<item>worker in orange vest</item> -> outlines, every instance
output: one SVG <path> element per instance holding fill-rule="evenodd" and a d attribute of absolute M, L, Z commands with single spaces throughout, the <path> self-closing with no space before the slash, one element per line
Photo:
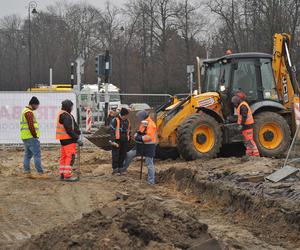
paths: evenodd
<path fill-rule="evenodd" d="M 244 142 L 246 149 L 246 154 L 250 156 L 260 156 L 259 153 L 257 146 L 254 140 L 253 133 L 253 128 L 254 120 L 253 116 L 252 111 L 248 103 L 239 96 L 235 95 L 232 99 L 232 102 L 236 109 L 238 118 L 237 125 L 238 123 L 238 129 L 243 132 L 242 133 L 244 137 Z"/>
<path fill-rule="evenodd" d="M 61 180 L 73 182 L 71 181 L 77 181 L 79 177 L 73 177 L 72 172 L 72 168 L 75 162 L 76 154 L 76 144 L 83 146 L 82 142 L 79 138 L 80 132 L 79 128 L 72 114 L 71 113 L 73 108 L 73 104 L 71 100 L 63 100 L 61 109 L 58 114 L 57 118 L 56 135 L 56 139 L 60 141 L 61 145 L 60 160 L 60 166 L 59 171 Z"/>
<path fill-rule="evenodd" d="M 130 122 L 128 118 L 129 112 L 126 108 L 121 108 L 119 115 L 112 119 L 112 120 L 110 124 L 111 130 L 111 142 L 110 140 L 112 147 L 112 166 L 113 170 L 112 174 L 115 175 L 119 175 L 123 173 L 124 173 L 123 168 L 123 163 L 125 159 L 128 150 L 128 146 L 130 139 Z"/>
<path fill-rule="evenodd" d="M 142 110 L 136 114 L 138 122 L 140 121 L 139 125 L 139 129 L 134 136 L 136 143 L 136 147 L 127 153 L 126 158 L 124 162 L 124 168 L 127 170 L 131 162 L 135 156 L 139 155 L 145 157 L 146 165 L 148 169 L 148 184 L 153 185 L 155 184 L 155 170 L 154 161 L 156 146 L 158 142 L 157 133 L 157 128 L 155 122 L 150 118 L 148 111 Z"/>

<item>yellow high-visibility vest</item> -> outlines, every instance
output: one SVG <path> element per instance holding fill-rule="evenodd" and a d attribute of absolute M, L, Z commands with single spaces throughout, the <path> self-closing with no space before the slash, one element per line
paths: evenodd
<path fill-rule="evenodd" d="M 31 109 L 25 107 L 22 112 L 20 123 L 20 136 L 22 140 L 33 138 L 33 137 L 29 129 L 29 128 L 25 115 L 27 112 L 31 112 L 33 113 L 34 121 L 34 127 L 36 131 L 37 135 L 37 137 L 40 137 L 40 133 L 38 121 L 37 121 L 35 116 Z"/>

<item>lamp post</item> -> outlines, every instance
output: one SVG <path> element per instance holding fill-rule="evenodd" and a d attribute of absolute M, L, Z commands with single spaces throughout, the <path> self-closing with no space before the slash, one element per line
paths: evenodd
<path fill-rule="evenodd" d="M 31 60 L 32 62 L 31 47 L 31 14 L 35 14 L 37 13 L 36 6 L 37 8 L 37 3 L 34 1 L 30 1 L 28 5 L 28 40 L 29 58 L 29 88 L 31 92 L 32 84 L 32 75 Z"/>

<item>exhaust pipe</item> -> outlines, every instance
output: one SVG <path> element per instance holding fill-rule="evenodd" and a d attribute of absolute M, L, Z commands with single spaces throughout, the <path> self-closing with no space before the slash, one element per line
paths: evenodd
<path fill-rule="evenodd" d="M 196 57 L 197 63 L 197 80 L 198 90 L 198 94 L 201 94 L 201 70 L 202 62 L 200 58 L 198 57 Z"/>

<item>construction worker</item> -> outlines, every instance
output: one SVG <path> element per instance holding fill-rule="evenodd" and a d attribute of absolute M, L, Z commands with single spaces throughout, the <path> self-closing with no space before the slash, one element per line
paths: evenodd
<path fill-rule="evenodd" d="M 112 108 L 109 112 L 108 116 L 105 122 L 105 126 L 110 126 L 111 121 L 117 116 L 117 113 L 116 108 Z"/>
<path fill-rule="evenodd" d="M 130 122 L 128 119 L 129 112 L 126 108 L 122 108 L 119 113 L 119 115 L 112 119 L 110 126 L 111 126 L 111 133 L 112 155 L 112 167 L 113 171 L 112 174 L 114 175 L 118 175 L 124 173 L 123 168 L 123 163 L 126 157 L 126 154 L 128 150 L 128 144 L 130 140 Z"/>
<path fill-rule="evenodd" d="M 142 110 L 144 111 L 139 111 L 136 115 L 139 122 L 140 120 L 139 129 L 134 136 L 136 143 L 136 147 L 132 150 L 128 152 L 124 164 L 124 169 L 127 170 L 131 162 L 135 156 L 140 155 L 144 156 L 145 158 L 146 165 L 148 169 L 148 184 L 153 185 L 155 184 L 155 171 L 154 160 L 157 142 L 158 142 L 157 135 L 157 128 L 155 123 L 150 117 L 148 111 Z"/>
<path fill-rule="evenodd" d="M 238 118 L 237 125 L 238 123 L 238 129 L 240 132 L 241 130 L 244 137 L 244 142 L 246 149 L 246 154 L 250 156 L 259 156 L 259 152 L 256 144 L 253 137 L 253 129 L 254 119 L 252 113 L 252 111 L 248 103 L 239 96 L 241 95 L 236 95 L 232 97 L 232 102 L 236 109 Z"/>
<path fill-rule="evenodd" d="M 41 154 L 40 143 L 39 139 L 40 135 L 39 124 L 33 111 L 37 110 L 39 106 L 39 100 L 34 95 L 29 102 L 29 105 L 23 109 L 20 121 L 20 136 L 24 144 L 25 151 L 23 165 L 23 170 L 26 177 L 39 178 L 44 179 L 49 177 L 45 175 L 41 162 Z M 35 166 L 38 174 L 36 176 L 32 175 L 31 176 L 30 162 L 30 161 L 33 156 L 34 160 Z"/>
<path fill-rule="evenodd" d="M 56 135 L 56 139 L 60 141 L 61 145 L 60 160 L 60 166 L 59 171 L 60 175 L 60 179 L 66 181 L 77 181 L 79 177 L 74 177 L 72 173 L 72 168 L 75 162 L 76 152 L 76 142 L 79 146 L 83 146 L 83 144 L 79 137 L 80 131 L 78 126 L 72 114 L 71 113 L 73 108 L 73 104 L 71 100 L 63 100 L 61 109 L 58 114 L 57 118 Z"/>

